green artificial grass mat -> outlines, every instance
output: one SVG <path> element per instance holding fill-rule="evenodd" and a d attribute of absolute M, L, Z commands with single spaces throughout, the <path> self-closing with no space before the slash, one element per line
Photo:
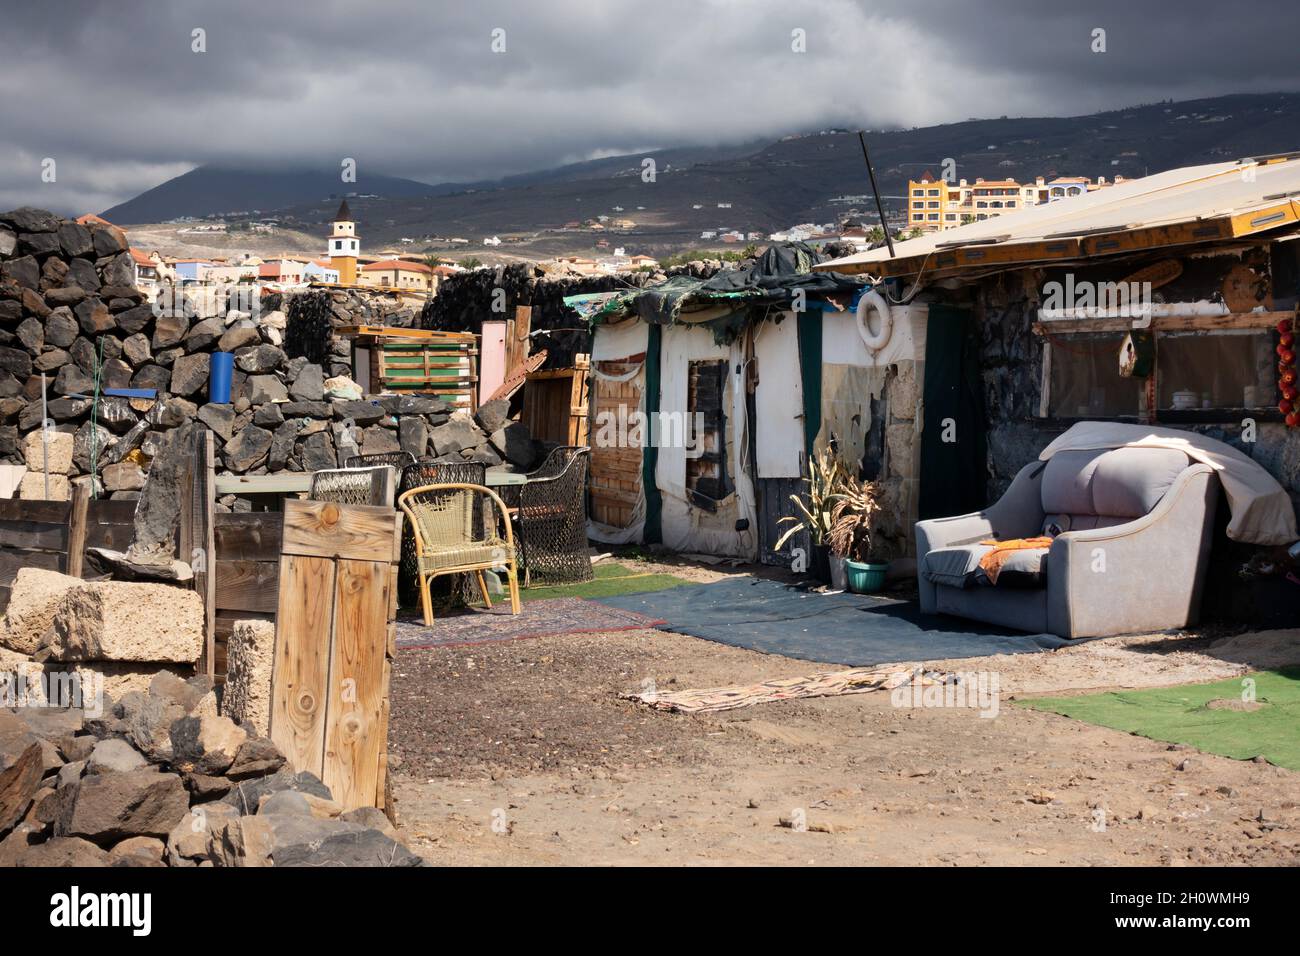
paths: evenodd
<path fill-rule="evenodd" d="M 1020 706 L 1060 714 L 1071 718 L 1157 740 L 1189 745 L 1205 752 L 1243 760 L 1262 756 L 1274 765 L 1300 771 L 1300 666 L 1264 671 L 1218 682 L 1154 689 L 1114 692 L 1063 698 L 1037 698 L 1016 702 Z M 1253 704 L 1245 702 L 1249 681 L 1253 681 Z"/>
<path fill-rule="evenodd" d="M 662 590 L 692 583 L 685 579 L 668 574 L 640 572 L 621 564 L 599 564 L 594 567 L 595 580 L 580 583 L 529 588 L 523 588 L 519 593 L 524 602 L 560 597 L 598 598 L 618 595 Z"/>

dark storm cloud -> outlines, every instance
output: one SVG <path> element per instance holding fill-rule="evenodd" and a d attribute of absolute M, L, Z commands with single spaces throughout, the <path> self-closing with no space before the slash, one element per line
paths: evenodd
<path fill-rule="evenodd" d="M 0 207 L 30 202 L 70 211 L 101 209 L 201 163 L 335 166 L 346 156 L 371 169 L 431 181 L 482 179 L 600 155 L 676 145 L 736 141 L 822 126 L 924 126 L 982 115 L 1073 115 L 1147 102 L 1253 91 L 1300 89 L 1300 67 L 1291 51 L 1300 21 L 1295 2 L 1222 4 L 1202 0 L 1165 4 L 1127 0 L 1055 5 L 1017 0 L 955 3 L 758 0 L 550 2 L 227 2 L 5 3 L 0 21 L 0 56 L 9 78 L 0 101 Z M 42 159 L 56 161 L 57 182 L 41 182 Z M 193 29 L 206 30 L 207 53 L 191 51 Z M 1105 29 L 1106 53 L 1092 53 L 1092 30 Z M 493 29 L 505 29 L 505 53 L 491 52 Z M 795 29 L 806 31 L 806 54 L 791 51 Z"/>

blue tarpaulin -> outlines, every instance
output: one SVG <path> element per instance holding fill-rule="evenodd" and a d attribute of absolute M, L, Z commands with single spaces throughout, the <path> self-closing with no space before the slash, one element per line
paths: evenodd
<path fill-rule="evenodd" d="M 1072 642 L 1051 634 L 1028 634 L 955 617 L 922 615 L 916 602 L 876 596 L 816 593 L 772 580 L 741 576 L 709 584 L 684 586 L 663 591 L 599 598 L 601 603 L 667 620 L 658 628 L 740 647 L 801 659 L 852 666 L 859 666 L 1037 652 L 1054 649 Z"/>

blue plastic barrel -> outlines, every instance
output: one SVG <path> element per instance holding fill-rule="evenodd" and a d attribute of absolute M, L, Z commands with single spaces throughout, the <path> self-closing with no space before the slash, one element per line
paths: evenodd
<path fill-rule="evenodd" d="M 211 354 L 209 390 L 209 402 L 217 404 L 226 404 L 230 402 L 234 357 L 233 353 L 215 352 Z"/>

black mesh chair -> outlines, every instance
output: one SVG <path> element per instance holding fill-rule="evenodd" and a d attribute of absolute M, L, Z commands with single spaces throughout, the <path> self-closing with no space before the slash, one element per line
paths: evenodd
<path fill-rule="evenodd" d="M 529 474 L 526 484 L 502 487 L 515 491 L 517 528 L 516 543 L 524 570 L 526 586 L 589 581 L 594 577 L 587 544 L 586 482 L 590 451 L 587 447 L 563 446 L 552 450 L 540 468 Z"/>
<path fill-rule="evenodd" d="M 350 456 L 345 461 L 345 468 L 371 467 L 385 465 L 391 465 L 400 470 L 407 466 L 416 462 L 415 456 L 409 452 L 401 451 L 397 452 Z"/>
<path fill-rule="evenodd" d="M 561 474 L 577 452 L 589 450 L 579 446 L 558 446 L 550 451 L 540 466 L 525 475 L 527 481 L 532 481 L 555 477 Z M 518 508 L 521 502 L 521 493 L 524 483 L 499 486 L 497 490 L 507 506 L 514 509 Z"/>
<path fill-rule="evenodd" d="M 484 485 L 486 465 L 475 462 L 442 462 L 423 460 L 417 462 L 413 460 L 402 468 L 398 486 L 398 495 L 415 488 L 433 484 L 469 484 Z M 398 591 L 400 604 L 410 606 L 420 602 L 418 561 L 414 539 L 406 521 L 403 521 Z M 430 582 L 431 596 L 434 604 L 444 608 L 472 601 L 475 589 L 473 579 L 467 574 L 435 578 Z M 481 504 L 476 502 L 474 520 L 476 530 L 482 526 Z"/>

